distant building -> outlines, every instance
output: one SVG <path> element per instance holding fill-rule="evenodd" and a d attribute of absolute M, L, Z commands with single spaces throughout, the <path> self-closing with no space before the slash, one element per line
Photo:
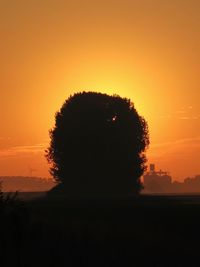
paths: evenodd
<path fill-rule="evenodd" d="M 195 193 L 200 192 L 200 175 L 197 175 L 193 177 L 189 177 L 185 179 L 184 180 L 184 189 L 187 193 L 187 191 Z"/>
<path fill-rule="evenodd" d="M 144 192 L 155 193 L 165 193 L 171 191 L 172 183 L 172 178 L 169 174 L 168 172 L 160 170 L 158 171 L 156 171 L 155 166 L 154 164 L 150 164 L 149 170 L 143 177 Z"/>

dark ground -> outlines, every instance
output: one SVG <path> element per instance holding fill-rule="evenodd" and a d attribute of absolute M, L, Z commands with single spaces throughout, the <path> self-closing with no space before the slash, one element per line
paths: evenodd
<path fill-rule="evenodd" d="M 200 196 L 149 196 L 112 198 L 97 198 L 92 200 L 84 198 L 80 199 L 69 199 L 64 197 L 46 198 L 41 195 L 39 199 L 34 199 L 5 208 L 1 215 L 0 230 L 1 234 L 0 241 L 0 266 L 32 267 L 61 266 L 130 266 L 153 266 L 157 267 L 168 266 L 200 266 Z"/>

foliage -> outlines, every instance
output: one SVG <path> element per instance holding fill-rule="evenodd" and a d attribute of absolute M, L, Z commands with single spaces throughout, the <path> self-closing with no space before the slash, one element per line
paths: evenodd
<path fill-rule="evenodd" d="M 8 193 L 3 192 L 2 187 L 2 182 L 0 182 L 0 237 L 1 235 L 0 244 L 0 266 L 22 266 L 21 263 L 22 256 L 21 252 L 23 249 L 24 244 L 26 240 L 25 240 L 27 233 L 28 224 L 29 220 L 29 213 L 24 203 L 18 197 L 18 192 L 13 192 Z"/>
<path fill-rule="evenodd" d="M 10 209 L 10 207 L 12 207 L 19 203 L 18 198 L 17 200 L 18 193 L 17 191 L 13 193 L 4 193 L 2 189 L 2 182 L 0 182 L 0 211 L 1 213 L 5 212 L 6 209 Z"/>
<path fill-rule="evenodd" d="M 65 102 L 55 117 L 55 127 L 50 132 L 51 141 L 50 146 L 46 152 L 47 159 L 51 165 L 51 173 L 57 182 L 62 183 L 65 188 L 69 192 L 84 193 L 88 192 L 92 193 L 124 193 L 139 192 L 141 188 L 140 176 L 144 173 L 146 159 L 144 154 L 145 150 L 149 143 L 147 122 L 137 112 L 130 100 L 126 98 L 122 98 L 117 95 L 110 96 L 105 94 L 90 92 L 82 92 L 69 97 Z"/>

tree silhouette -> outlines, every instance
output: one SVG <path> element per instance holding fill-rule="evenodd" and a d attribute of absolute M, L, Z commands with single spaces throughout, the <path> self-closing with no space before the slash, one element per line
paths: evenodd
<path fill-rule="evenodd" d="M 50 172 L 59 184 L 58 186 L 68 194 L 93 193 L 109 193 L 124 193 L 139 192 L 142 187 L 140 180 L 140 176 L 144 173 L 146 159 L 144 154 L 145 150 L 149 143 L 147 123 L 138 113 L 129 99 L 122 98 L 117 95 L 110 96 L 106 94 L 91 92 L 82 92 L 69 97 L 65 102 L 59 112 L 56 113 L 55 120 L 55 127 L 50 132 L 50 145 L 46 152 L 46 156 L 51 166 Z"/>

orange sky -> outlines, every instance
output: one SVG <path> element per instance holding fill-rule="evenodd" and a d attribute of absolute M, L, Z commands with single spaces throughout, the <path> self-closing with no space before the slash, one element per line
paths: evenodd
<path fill-rule="evenodd" d="M 200 16 L 200 0 L 69 0 L 0 0 L 0 32 L 1 36 L 0 49 L 0 116 L 1 125 L 0 138 L 0 175 L 30 175 L 30 168 L 35 169 L 34 175 L 41 176 L 48 176 L 48 166 L 44 157 L 44 150 L 48 143 L 48 130 L 53 126 L 55 113 L 70 94 L 84 90 L 105 92 L 110 94 L 114 93 L 131 98 L 139 112 L 148 120 L 150 130 L 151 144 L 148 153 L 149 162 L 154 162 L 161 168 L 169 170 L 175 179 L 181 180 L 187 176 L 200 173 L 200 108 L 199 104 L 200 94 Z"/>

